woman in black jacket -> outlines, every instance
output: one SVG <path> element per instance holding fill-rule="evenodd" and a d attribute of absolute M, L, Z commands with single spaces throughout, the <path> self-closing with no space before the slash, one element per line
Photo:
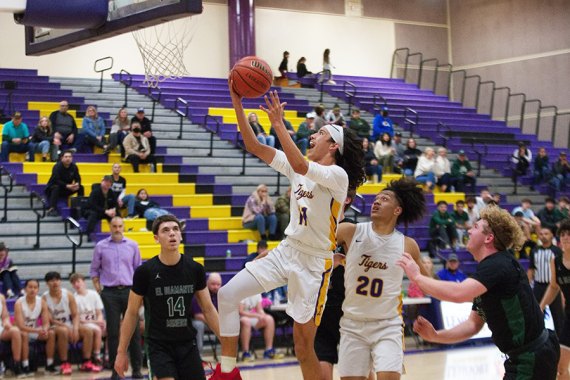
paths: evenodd
<path fill-rule="evenodd" d="M 51 123 L 48 117 L 41 117 L 38 123 L 31 138 L 31 141 L 34 146 L 34 152 L 41 152 L 42 156 L 42 161 L 45 162 L 48 160 L 48 153 L 51 161 L 57 161 L 57 153 L 60 143 L 59 139 L 55 138 L 51 127 Z"/>

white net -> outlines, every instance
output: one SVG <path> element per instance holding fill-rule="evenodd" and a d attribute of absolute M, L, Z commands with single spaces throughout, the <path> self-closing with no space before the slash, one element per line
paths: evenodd
<path fill-rule="evenodd" d="M 150 87 L 154 88 L 158 87 L 160 83 L 167 79 L 173 79 L 188 75 L 188 71 L 184 63 L 184 54 L 193 37 L 196 26 L 196 18 L 190 17 L 177 20 L 138 30 L 132 33 L 140 51 L 142 57 L 145 70 L 145 83 Z"/>

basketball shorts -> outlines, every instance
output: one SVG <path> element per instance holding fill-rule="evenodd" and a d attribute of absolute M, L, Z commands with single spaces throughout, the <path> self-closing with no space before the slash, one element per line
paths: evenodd
<path fill-rule="evenodd" d="M 567 318 L 565 318 L 563 328 L 561 333 L 559 337 L 559 342 L 562 347 L 566 349 L 570 350 L 570 320 Z"/>
<path fill-rule="evenodd" d="M 150 372 L 157 378 L 191 379 L 194 380 L 205 380 L 205 375 L 200 355 L 195 341 L 190 341 L 172 342 L 147 339 L 145 343 L 145 349 L 147 350 Z"/>
<path fill-rule="evenodd" d="M 340 332 L 341 332 L 338 369 L 340 377 L 367 377 L 371 368 L 375 372 L 394 372 L 403 373 L 403 323 L 401 318 L 397 317 L 390 320 L 366 321 L 359 321 L 343 317 L 340 322 Z"/>
<path fill-rule="evenodd" d="M 267 292 L 283 285 L 288 285 L 288 303 L 286 309 L 286 313 L 299 323 L 303 324 L 315 317 L 315 323 L 319 325 L 326 300 L 326 296 L 332 268 L 332 252 L 330 260 L 306 254 L 293 248 L 284 240 L 264 258 L 252 261 L 246 264 L 247 269 Z"/>
<path fill-rule="evenodd" d="M 325 308 L 321 322 L 317 330 L 315 338 L 315 351 L 319 360 L 333 364 L 338 364 L 338 347 L 340 340 L 339 322 L 342 316 L 342 311 L 341 306 L 333 305 L 335 306 L 327 305 Z"/>

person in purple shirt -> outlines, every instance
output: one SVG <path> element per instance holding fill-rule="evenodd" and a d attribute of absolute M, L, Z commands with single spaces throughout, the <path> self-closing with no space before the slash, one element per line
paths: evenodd
<path fill-rule="evenodd" d="M 109 356 L 109 364 L 113 369 L 117 353 L 121 315 L 126 312 L 129 294 L 133 281 L 133 275 L 136 268 L 141 265 L 141 257 L 138 244 L 134 241 L 123 236 L 124 228 L 123 218 L 115 217 L 110 221 L 111 236 L 98 242 L 95 247 L 91 264 L 90 274 L 95 289 L 101 296 L 104 305 L 107 323 L 107 340 Z M 137 379 L 144 378 L 141 372 L 142 362 L 141 336 L 138 328 L 133 335 L 129 348 L 131 363 L 133 370 L 132 378 Z M 120 379 L 114 369 L 111 379 Z"/>
<path fill-rule="evenodd" d="M 457 282 L 461 282 L 468 278 L 459 268 L 460 263 L 458 257 L 455 253 L 449 255 L 445 268 L 439 271 L 437 274 L 440 280 L 446 281 Z"/>
<path fill-rule="evenodd" d="M 202 354 L 203 350 L 203 343 L 206 319 L 198 303 L 196 298 L 193 298 L 192 303 L 192 324 L 196 331 L 197 332 L 196 337 L 197 345 L 200 353 Z M 222 279 L 220 274 L 216 272 L 211 272 L 208 277 L 206 284 L 209 291 L 212 302 L 217 311 L 218 307 L 218 303 L 217 296 L 218 292 L 222 285 Z"/>

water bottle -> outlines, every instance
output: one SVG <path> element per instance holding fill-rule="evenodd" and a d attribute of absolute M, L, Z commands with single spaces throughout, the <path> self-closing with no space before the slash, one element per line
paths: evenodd
<path fill-rule="evenodd" d="M 227 249 L 226 254 L 226 258 L 231 258 L 232 253 L 230 249 Z"/>

